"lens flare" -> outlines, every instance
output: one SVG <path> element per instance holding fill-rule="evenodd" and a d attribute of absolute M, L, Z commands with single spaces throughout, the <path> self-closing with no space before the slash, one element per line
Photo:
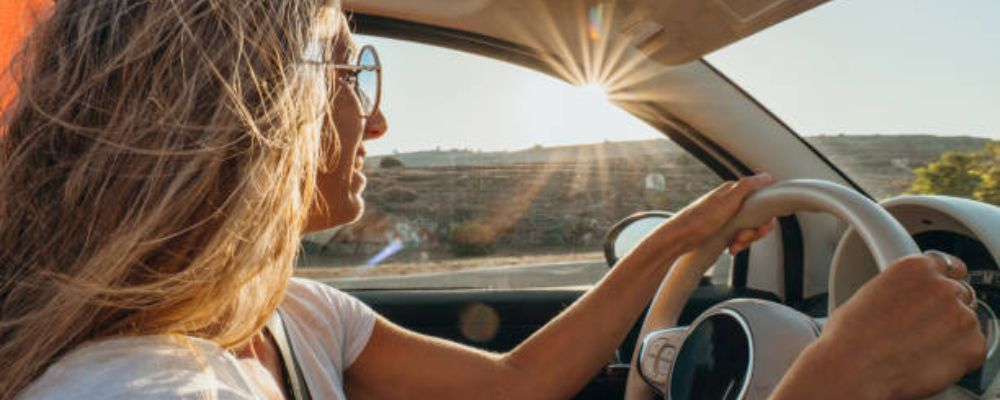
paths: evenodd
<path fill-rule="evenodd" d="M 468 305 L 460 312 L 459 319 L 459 329 L 465 338 L 476 343 L 485 343 L 494 339 L 498 333 L 501 322 L 499 314 L 491 307 L 485 304 L 476 302 Z"/>
<path fill-rule="evenodd" d="M 373 257 L 366 262 L 367 266 L 374 266 L 379 264 L 395 254 L 401 250 L 405 247 L 403 242 L 398 239 L 393 239 L 389 244 Z"/>
<path fill-rule="evenodd" d="M 655 49 L 639 48 L 637 43 L 645 43 L 651 28 L 655 33 L 664 28 L 657 25 L 643 27 L 641 12 L 628 1 L 618 0 L 581 0 L 569 2 L 525 2 L 522 6 L 497 16 L 503 23 L 516 26 L 517 41 L 539 51 L 540 60 L 552 74 L 574 85 L 582 86 L 594 83 L 602 87 L 610 101 L 633 112 L 632 108 L 651 101 L 684 102 L 674 94 L 663 91 L 661 85 L 653 83 L 675 69 L 650 60 L 646 53 Z M 522 14 L 531 14 L 531 19 L 522 18 Z"/>
<path fill-rule="evenodd" d="M 651 60 L 637 45 L 646 31 L 631 29 L 643 17 L 631 2 L 622 0 L 575 0 L 564 2 L 518 2 L 518 7 L 505 8 L 496 17 L 498 24 L 514 27 L 514 41 L 536 51 L 530 53 L 545 71 L 581 89 L 581 97 L 588 97 L 595 102 L 609 102 L 654 125 L 674 123 L 672 117 L 654 104 L 660 101 L 675 103 L 686 101 L 663 89 L 658 80 L 675 77 L 663 73 L 675 70 Z M 531 165 L 533 175 L 509 190 L 517 195 L 497 200 L 486 212 L 475 217 L 475 221 L 493 227 L 496 232 L 506 232 L 520 219 L 526 217 L 540 192 L 556 188 L 568 181 L 570 193 L 585 194 L 592 187 L 597 187 L 605 203 L 613 203 L 616 183 L 611 168 L 639 168 L 639 157 L 622 156 L 622 151 L 611 142 L 577 151 L 580 159 L 595 160 L 587 163 L 569 161 L 559 158 L 538 161 Z M 581 201 L 594 201 L 598 199 L 577 199 Z"/>
<path fill-rule="evenodd" d="M 603 4 L 598 4 L 591 7 L 588 13 L 588 36 L 591 41 L 599 41 L 602 37 L 601 31 L 604 24 L 604 15 L 605 5 Z"/>

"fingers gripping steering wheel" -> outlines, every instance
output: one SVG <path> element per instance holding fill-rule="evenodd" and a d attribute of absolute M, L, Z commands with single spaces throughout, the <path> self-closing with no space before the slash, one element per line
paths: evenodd
<path fill-rule="evenodd" d="M 919 249 L 902 225 L 882 207 L 855 191 L 834 183 L 816 180 L 791 180 L 778 183 L 762 189 L 748 197 L 738 214 L 712 239 L 678 260 L 672 271 L 664 278 L 644 320 L 635 348 L 637 353 L 640 346 L 641 340 L 654 330 L 674 326 L 692 290 L 689 283 L 693 277 L 683 277 L 676 271 L 701 271 L 716 260 L 718 256 L 738 230 L 763 225 L 773 217 L 787 215 L 797 212 L 822 212 L 832 214 L 849 224 L 860 236 L 870 251 L 880 271 L 899 258 L 920 253 Z M 638 355 L 634 354 L 626 388 L 625 400 L 645 400 L 653 397 L 653 393 L 639 375 L 637 365 Z M 835 280 L 831 278 L 830 299 L 847 298 L 842 294 L 838 294 Z M 831 299 L 831 310 L 837 305 Z"/>

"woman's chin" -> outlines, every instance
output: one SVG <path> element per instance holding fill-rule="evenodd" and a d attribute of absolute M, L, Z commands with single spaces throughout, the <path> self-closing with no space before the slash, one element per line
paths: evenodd
<path fill-rule="evenodd" d="M 334 213 L 335 219 L 335 225 L 339 226 L 356 222 L 362 217 L 365 209 L 365 201 L 360 192 L 349 195 L 348 198 L 339 204 Z"/>
<path fill-rule="evenodd" d="M 364 211 L 364 201 L 359 195 L 355 195 L 332 204 L 320 215 L 311 216 L 304 232 L 315 232 L 334 228 L 356 222 L 360 219 Z"/>

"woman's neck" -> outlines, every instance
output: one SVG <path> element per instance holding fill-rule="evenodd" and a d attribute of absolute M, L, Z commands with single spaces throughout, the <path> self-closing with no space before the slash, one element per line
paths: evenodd
<path fill-rule="evenodd" d="M 272 376 L 268 377 L 254 377 L 263 379 L 272 378 L 276 387 L 280 390 L 281 398 L 286 399 L 291 398 L 287 392 L 287 383 L 283 361 L 273 337 L 266 328 L 261 331 L 261 332 L 254 336 L 250 342 L 243 346 L 232 351 L 234 355 L 242 361 L 250 363 L 257 363 Z M 262 386 L 271 387 L 271 385 L 260 385 Z"/>

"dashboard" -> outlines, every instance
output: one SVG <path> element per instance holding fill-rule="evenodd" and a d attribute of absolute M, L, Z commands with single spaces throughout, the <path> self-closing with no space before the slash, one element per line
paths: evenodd
<path fill-rule="evenodd" d="M 969 281 L 977 291 L 977 295 L 995 311 L 1000 310 L 1000 234 L 1000 207 L 965 199 L 941 196 L 901 196 L 881 202 L 882 206 L 896 219 L 912 237 L 921 250 L 938 250 L 957 256 L 965 262 L 969 270 Z M 843 304 L 857 289 L 879 272 L 863 240 L 852 230 L 848 230 L 843 236 L 834 253 L 829 285 L 832 304 Z"/>
<path fill-rule="evenodd" d="M 969 271 L 968 279 L 975 289 L 979 298 L 988 304 L 995 311 L 1000 309 L 1000 269 L 986 246 L 982 241 L 964 234 L 943 230 L 930 230 L 913 235 L 914 240 L 921 250 L 937 250 L 951 254 L 963 260 Z"/>

